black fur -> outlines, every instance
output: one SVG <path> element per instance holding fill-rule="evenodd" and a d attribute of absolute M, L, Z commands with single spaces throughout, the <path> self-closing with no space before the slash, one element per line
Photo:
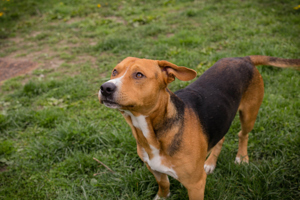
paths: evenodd
<path fill-rule="evenodd" d="M 225 58 L 220 60 L 216 63 L 194 82 L 185 88 L 174 93 L 188 106 L 193 109 L 199 119 L 204 131 L 208 138 L 208 150 L 218 143 L 224 136 L 227 132 L 235 116 L 243 94 L 247 88 L 252 79 L 254 66 L 248 57 L 242 58 Z M 175 143 L 179 143 L 173 140 Z"/>
<path fill-rule="evenodd" d="M 177 111 L 176 118 L 178 118 L 179 128 L 178 132 L 175 134 L 173 139 L 168 149 L 169 155 L 172 156 L 179 150 L 182 139 L 182 137 L 184 129 L 184 117 L 185 105 L 175 94 L 171 94 L 171 96 L 170 97 L 172 102 L 175 106 Z"/>
<path fill-rule="evenodd" d="M 174 117 L 165 119 L 164 121 L 157 126 L 154 130 L 157 137 L 158 138 L 162 137 L 168 130 L 172 128 L 172 126 L 177 126 L 178 124 L 179 129 L 177 133 L 175 134 L 173 139 L 169 147 L 168 148 L 168 152 L 170 156 L 172 156 L 177 152 L 180 147 L 181 142 L 182 140 L 182 136 L 184 128 L 184 116 L 185 104 L 174 94 L 168 90 L 167 90 L 170 94 L 170 98 L 176 109 L 176 114 Z"/>

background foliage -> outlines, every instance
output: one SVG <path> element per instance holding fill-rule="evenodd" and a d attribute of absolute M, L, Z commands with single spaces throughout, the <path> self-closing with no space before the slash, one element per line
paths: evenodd
<path fill-rule="evenodd" d="M 99 105 L 96 94 L 101 84 L 109 78 L 110 70 L 119 62 L 128 56 L 167 60 L 178 65 L 195 69 L 200 75 L 220 58 L 243 56 L 257 54 L 290 58 L 299 58 L 300 10 L 294 8 L 300 4 L 298 0 L 231 0 L 227 1 L 183 0 L 128 1 L 114 0 L 107 1 L 85 0 L 0 0 L 0 57 L 30 59 L 39 63 L 40 67 L 29 74 L 7 80 L 1 85 L 0 102 L 0 199 L 152 199 L 156 193 L 157 185 L 154 178 L 137 156 L 135 142 L 127 125 L 118 112 Z M 206 199 L 298 199 L 300 195 L 300 137 L 299 133 L 300 101 L 300 72 L 290 69 L 280 69 L 266 66 L 258 67 L 264 79 L 265 85 L 265 97 L 254 130 L 250 133 L 249 148 L 250 164 L 238 166 L 234 164 L 240 126 L 237 117 L 228 133 L 215 172 L 208 176 L 205 193 Z M 187 192 L 177 180 L 171 179 L 171 199 L 187 199 Z M 185 87 L 189 82 L 176 81 L 169 86 L 172 91 Z M 117 173 L 113 174 L 93 160 L 93 156 L 102 161 Z"/>

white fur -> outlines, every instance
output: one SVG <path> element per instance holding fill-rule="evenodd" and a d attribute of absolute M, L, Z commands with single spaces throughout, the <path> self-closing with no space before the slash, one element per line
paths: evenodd
<path fill-rule="evenodd" d="M 129 68 L 127 68 L 125 72 L 122 76 L 118 78 L 112 79 L 106 82 L 111 82 L 115 84 L 119 90 L 122 84 L 122 80 L 127 72 Z"/>
<path fill-rule="evenodd" d="M 205 163 L 204 167 L 206 174 L 210 174 L 213 173 L 214 170 L 216 166 L 214 165 L 206 165 Z"/>
<path fill-rule="evenodd" d="M 159 197 L 157 194 L 153 200 L 166 200 L 170 195 L 170 193 L 169 193 L 166 198 L 162 197 Z"/>
<path fill-rule="evenodd" d="M 143 158 L 144 162 L 145 162 L 149 165 L 151 169 L 168 175 L 172 176 L 172 177 L 177 179 L 178 177 L 175 171 L 171 168 L 167 167 L 162 164 L 162 158 L 159 154 L 159 149 L 157 149 L 151 145 L 150 146 L 150 147 L 152 151 L 153 157 L 150 161 L 149 156 L 147 153 L 144 149 L 142 149 L 143 153 Z"/>
<path fill-rule="evenodd" d="M 235 164 L 240 164 L 241 162 L 241 158 L 240 157 L 236 157 L 235 160 Z"/>
<path fill-rule="evenodd" d="M 131 118 L 133 125 L 134 126 L 142 131 L 143 135 L 147 138 L 149 134 L 149 132 L 148 125 L 146 120 L 146 116 L 142 115 L 137 116 L 137 117 L 132 114 L 131 112 L 127 111 L 124 112 L 129 115 Z"/>
<path fill-rule="evenodd" d="M 147 163 L 150 167 L 152 170 L 169 175 L 173 177 L 173 178 L 177 178 L 177 175 L 175 171 L 171 168 L 162 165 L 162 158 L 159 153 L 160 153 L 159 149 L 156 149 L 154 146 L 150 145 L 151 151 L 152 149 L 153 158 L 150 160 L 148 155 L 144 148 L 142 148 L 143 154 L 143 161 Z M 137 116 L 137 117 L 132 114 L 131 112 L 124 110 L 124 112 L 130 116 L 133 124 L 135 127 L 140 129 L 145 137 L 146 139 L 149 135 L 149 130 L 148 125 L 146 120 L 146 116 L 142 115 Z M 160 177 L 156 177 L 159 178 L 160 180 Z"/>
<path fill-rule="evenodd" d="M 116 85 L 118 91 L 121 88 L 122 84 L 122 80 L 127 72 L 129 68 L 127 68 L 125 72 L 121 77 L 114 79 L 112 79 L 106 82 L 110 82 Z M 112 104 L 104 102 L 102 103 L 107 107 L 115 109 L 118 109 L 120 106 L 117 104 Z M 101 90 L 99 90 L 98 94 L 98 98 L 100 99 L 102 95 L 101 92 Z"/>

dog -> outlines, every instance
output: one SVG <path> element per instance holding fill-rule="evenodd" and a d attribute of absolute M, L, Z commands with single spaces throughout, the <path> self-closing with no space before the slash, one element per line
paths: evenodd
<path fill-rule="evenodd" d="M 170 194 L 170 185 L 168 176 L 173 177 L 183 184 L 188 191 L 189 200 L 204 199 L 204 192 L 207 174 L 212 173 L 216 166 L 217 159 L 220 153 L 224 138 L 238 110 L 241 124 L 241 130 L 238 134 L 239 140 L 238 152 L 235 159 L 236 163 L 248 163 L 249 158 L 247 152 L 248 134 L 253 128 L 264 94 L 264 86 L 262 77 L 255 66 L 260 65 L 269 65 L 284 68 L 290 66 L 300 68 L 300 59 L 287 59 L 256 55 L 247 57 L 223 58 L 217 62 L 192 83 L 185 88 L 173 93 L 168 89 L 168 84 L 177 78 L 182 81 L 188 81 L 194 79 L 197 74 L 194 70 L 184 67 L 180 67 L 167 61 L 161 60 L 140 59 L 133 57 L 128 57 L 115 66 L 112 72 L 110 80 L 101 85 L 98 95 L 100 103 L 106 106 L 120 111 L 131 128 L 137 144 L 137 151 L 138 155 L 155 178 L 159 186 L 158 193 L 154 199 L 166 199 Z M 209 152 L 210 156 L 206 159 Z"/>

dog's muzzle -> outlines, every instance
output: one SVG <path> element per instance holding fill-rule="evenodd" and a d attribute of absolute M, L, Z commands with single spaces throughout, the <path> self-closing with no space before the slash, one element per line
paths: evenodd
<path fill-rule="evenodd" d="M 107 83 L 102 84 L 100 88 L 101 94 L 105 97 L 107 98 L 112 99 L 112 97 L 117 88 L 115 84 L 110 82 L 105 82 Z"/>
<path fill-rule="evenodd" d="M 105 83 L 100 86 L 99 97 L 100 102 L 104 104 L 106 106 L 110 108 L 119 108 L 120 106 L 119 104 L 114 101 L 114 94 L 117 89 L 117 87 L 114 83 L 108 82 Z"/>

